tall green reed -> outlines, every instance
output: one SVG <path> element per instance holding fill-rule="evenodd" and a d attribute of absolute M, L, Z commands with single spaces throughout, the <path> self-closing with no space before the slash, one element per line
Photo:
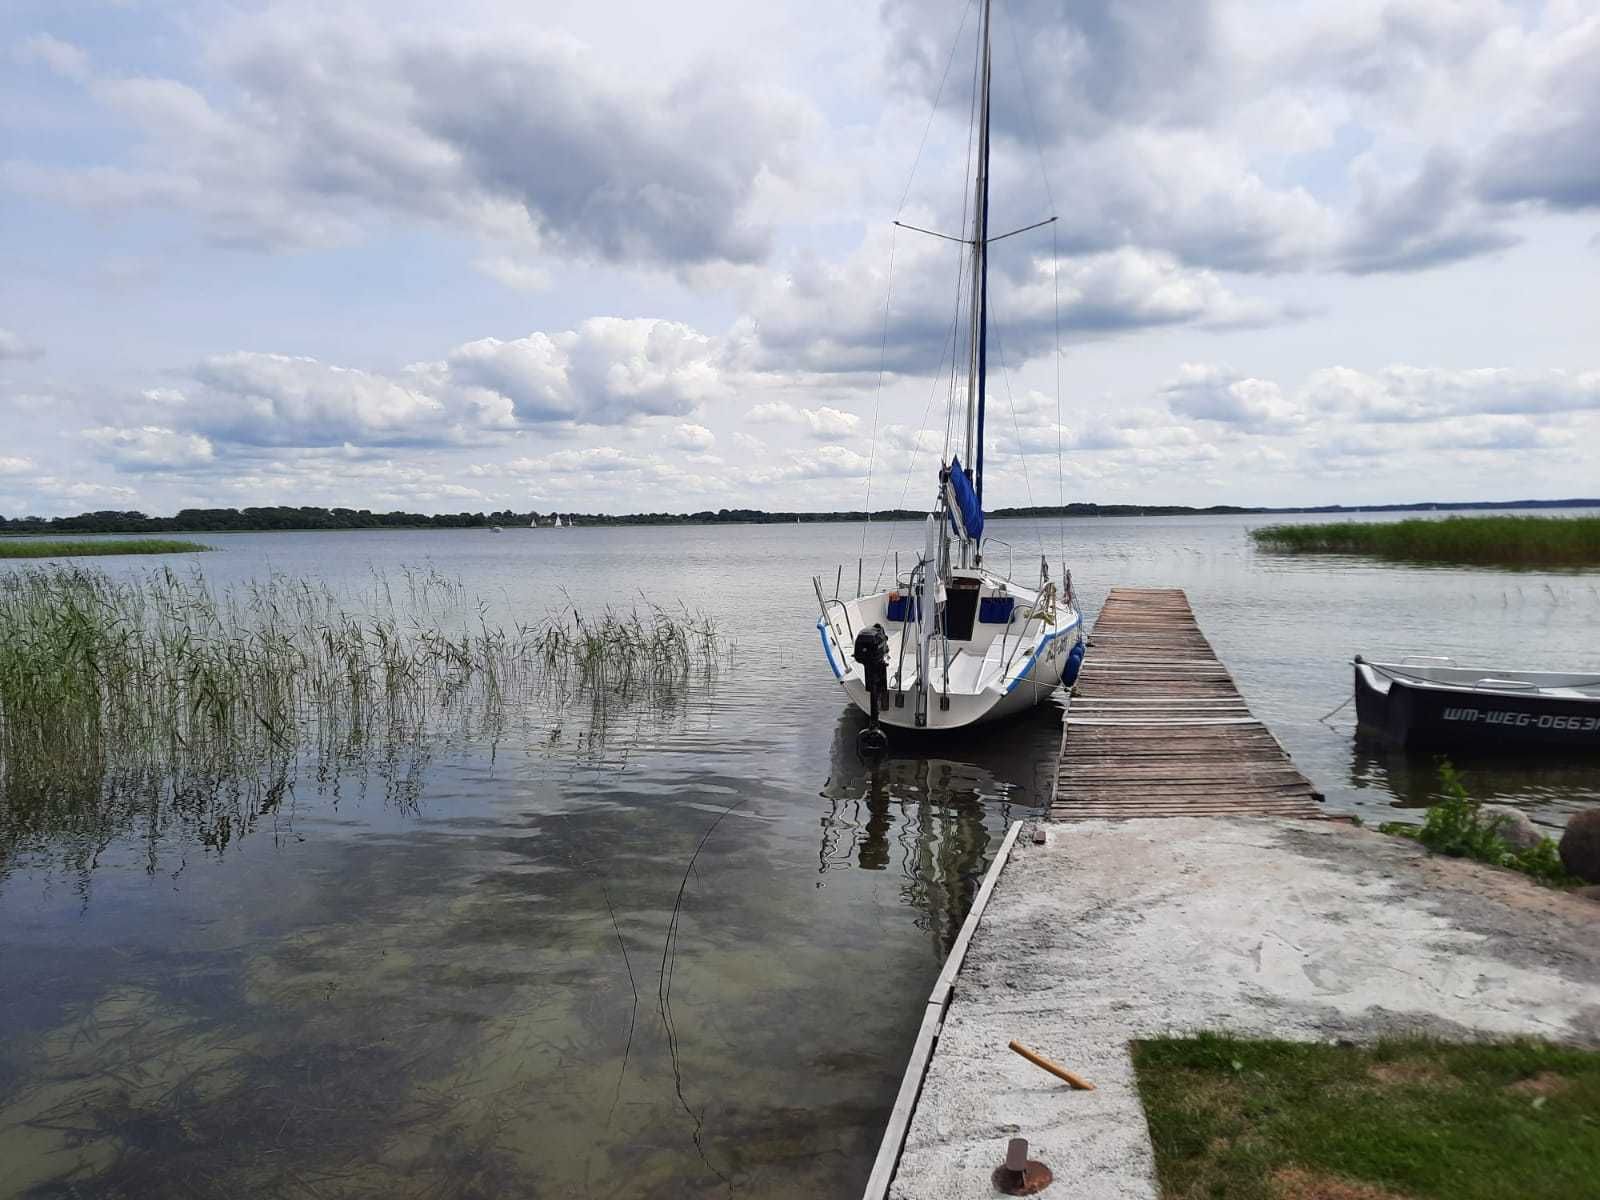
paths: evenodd
<path fill-rule="evenodd" d="M 713 622 L 702 614 L 648 605 L 584 615 L 570 607 L 535 622 L 497 625 L 459 583 L 432 571 L 403 571 L 400 580 L 375 574 L 369 593 L 352 602 L 311 580 L 278 575 L 225 590 L 167 568 L 120 579 L 78 566 L 28 567 L 0 574 L 0 868 L 8 848 L 53 830 L 71 830 L 95 842 L 127 823 L 129 806 L 154 803 L 166 814 L 206 816 L 206 796 L 241 787 L 268 805 L 307 767 L 323 778 L 357 764 L 384 763 L 401 775 L 443 733 L 498 737 L 510 715 L 541 714 L 559 727 L 578 698 L 587 698 L 591 734 L 620 707 L 667 705 L 694 678 L 714 673 L 726 650 Z M 227 829 L 200 830 L 205 840 L 226 839 Z"/>

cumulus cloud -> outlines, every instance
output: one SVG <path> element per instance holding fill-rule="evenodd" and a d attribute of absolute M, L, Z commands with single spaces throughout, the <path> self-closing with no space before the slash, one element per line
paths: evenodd
<path fill-rule="evenodd" d="M 42 356 L 43 350 L 9 329 L 0 328 L 0 361 L 33 359 Z"/>
<path fill-rule="evenodd" d="M 726 388 L 719 366 L 719 349 L 713 339 L 681 323 L 646 319 L 592 318 L 571 331 L 554 334 L 536 333 L 514 340 L 487 338 L 461 345 L 447 360 L 451 381 L 459 386 L 486 390 L 508 399 L 519 419 L 530 422 L 567 421 L 595 424 L 617 424 L 641 415 L 682 416 L 725 394 Z"/>
<path fill-rule="evenodd" d="M 368 444 L 390 444 L 429 439 L 427 427 L 443 414 L 443 403 L 419 389 L 372 372 L 327 364 L 311 358 L 262 353 L 238 352 L 210 356 L 191 370 L 191 377 L 200 386 L 187 394 L 182 412 L 190 428 L 217 438 L 253 445 L 335 445 L 349 441 Z"/>
<path fill-rule="evenodd" d="M 1180 369 L 1178 376 L 1162 390 L 1161 397 L 1173 413 L 1185 417 L 1228 425 L 1244 432 L 1263 433 L 1289 431 L 1304 421 L 1303 412 L 1284 397 L 1278 384 L 1272 381 L 1241 376 L 1224 367 L 1206 364 L 1185 363 Z"/>
<path fill-rule="evenodd" d="M 813 439 L 824 441 L 839 441 L 857 435 L 862 422 L 857 415 L 829 406 L 821 406 L 813 408 L 798 407 L 786 401 L 776 400 L 754 405 L 746 414 L 746 419 L 754 423 L 798 426 L 806 430 Z"/>
<path fill-rule="evenodd" d="M 1539 83 L 1520 103 L 1485 153 L 1478 183 L 1481 195 L 1494 202 L 1541 202 L 1557 209 L 1574 211 L 1600 209 L 1600 68 L 1600 19 L 1591 14 L 1585 22 L 1556 37 L 1534 77 Z"/>
<path fill-rule="evenodd" d="M 373 214 L 435 221 L 579 258 L 671 265 L 759 262 L 771 249 L 771 225 L 752 203 L 760 179 L 790 171 L 809 116 L 804 106 L 769 83 L 741 78 L 738 69 L 710 62 L 669 81 L 622 80 L 582 46 L 560 37 L 456 33 L 427 36 L 396 23 L 389 32 L 326 12 L 319 20 L 275 20 L 270 12 L 241 26 L 212 56 L 219 81 L 208 93 L 177 79 L 101 77 L 90 82 L 93 96 L 139 134 L 132 160 L 75 167 L 12 164 L 7 174 L 12 185 L 97 207 L 153 206 L 191 210 L 219 242 L 270 248 L 354 240 Z M 65 44 L 46 38 L 32 52 L 56 64 L 75 61 Z M 529 279 L 507 259 L 492 255 L 487 268 L 499 278 Z"/>
<path fill-rule="evenodd" d="M 1303 403 L 1314 412 L 1346 414 L 1373 423 L 1427 422 L 1474 415 L 1554 414 L 1600 409 L 1600 370 L 1575 373 L 1554 369 L 1533 370 L 1504 368 L 1450 369 L 1394 365 L 1372 373 L 1339 366 L 1318 371 L 1308 379 L 1302 393 Z"/>
<path fill-rule="evenodd" d="M 679 423 L 665 437 L 666 444 L 674 448 L 692 452 L 706 452 L 712 448 L 716 440 L 715 434 L 705 426 L 693 423 Z"/>
<path fill-rule="evenodd" d="M 1516 241 L 1514 205 L 1530 202 L 1572 211 L 1600 204 L 1600 71 L 1600 23 L 1580 5 L 1551 6 L 1532 17 L 1501 1 L 1254 5 L 1226 0 L 1138 0 L 1110 7 L 1021 0 L 996 11 L 995 180 L 1010 190 L 1032 188 L 1036 207 L 1048 205 L 1033 147 L 1037 136 L 1049 174 L 1072 183 L 1071 203 L 1055 205 L 1065 246 L 1082 254 L 1130 243 L 1173 254 L 1184 264 L 1243 271 L 1321 268 L 1359 273 L 1418 270 L 1489 253 Z M 924 103 L 942 89 L 948 160 L 960 155 L 968 115 L 974 23 L 968 15 L 955 69 L 946 76 L 954 19 L 931 0 L 890 0 L 885 7 L 890 75 Z"/>
<path fill-rule="evenodd" d="M 18 476 L 32 471 L 34 467 L 33 461 L 29 458 L 18 456 L 0 456 L 0 476 Z"/>
<path fill-rule="evenodd" d="M 892 287 L 888 273 L 889 247 L 884 236 L 871 237 L 843 263 L 809 259 L 753 295 L 749 317 L 733 333 L 741 364 L 760 369 L 867 375 L 882 366 L 893 372 L 928 376 L 948 369 L 953 345 L 963 341 L 956 358 L 965 359 L 964 328 L 956 307 L 959 259 L 941 244 L 903 232 L 896 241 Z M 1064 340 L 1081 341 L 1141 329 L 1179 325 L 1224 329 L 1266 323 L 1283 315 L 1278 306 L 1237 296 L 1214 272 L 1184 267 L 1169 254 L 1124 247 L 1109 252 L 1056 259 L 1031 253 L 995 263 L 990 276 L 991 352 L 1014 366 L 1051 350 L 1058 328 Z M 883 302 L 889 296 L 887 326 Z"/>
<path fill-rule="evenodd" d="M 82 435 L 86 441 L 97 447 L 103 457 L 120 467 L 131 469 L 180 469 L 209 463 L 215 458 L 212 443 L 205 437 L 156 426 L 122 428 L 106 426 L 84 430 Z"/>

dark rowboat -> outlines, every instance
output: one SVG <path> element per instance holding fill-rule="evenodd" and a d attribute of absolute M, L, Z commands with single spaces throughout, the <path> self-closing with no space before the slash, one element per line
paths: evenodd
<path fill-rule="evenodd" d="M 1503 750 L 1546 748 L 1600 752 L 1600 675 L 1456 667 L 1447 659 L 1393 663 L 1370 662 L 1358 656 L 1354 659 L 1355 693 L 1359 729 L 1398 746 Z"/>

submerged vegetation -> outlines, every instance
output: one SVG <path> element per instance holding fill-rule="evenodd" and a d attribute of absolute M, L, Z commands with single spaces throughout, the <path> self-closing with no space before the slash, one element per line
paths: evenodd
<path fill-rule="evenodd" d="M 587 697 L 591 735 L 613 706 L 670 704 L 695 669 L 713 671 L 723 648 L 713 623 L 701 615 L 649 607 L 588 617 L 570 608 L 536 623 L 496 627 L 454 580 L 407 571 L 403 590 L 379 576 L 371 595 L 351 604 L 321 585 L 282 576 L 219 592 L 199 577 L 166 569 L 125 580 L 76 566 L 28 567 L 0 576 L 0 870 L 13 851 L 62 833 L 86 855 L 143 821 L 153 842 L 160 822 L 187 822 L 198 840 L 219 846 L 281 803 L 302 768 L 325 780 L 338 768 L 378 763 L 403 790 L 437 734 L 496 737 L 509 719 L 560 729 L 576 696 Z M 222 791 L 241 802 L 218 807 L 211 802 Z"/>
<path fill-rule="evenodd" d="M 1433 852 L 1517 870 L 1547 885 L 1562 886 L 1580 882 L 1571 878 L 1563 867 L 1555 841 L 1547 837 L 1522 850 L 1511 846 L 1500 834 L 1509 818 L 1499 814 L 1486 814 L 1481 804 L 1471 799 L 1459 772 L 1448 762 L 1440 763 L 1440 781 L 1446 798 L 1429 807 L 1421 826 L 1400 822 L 1385 823 L 1379 827 L 1381 832 L 1418 841 Z"/>
<path fill-rule="evenodd" d="M 75 540 L 22 540 L 0 539 L 0 559 L 44 558 L 200 552 L 211 548 L 200 543 L 176 539 L 138 538 L 121 539 Z"/>
<path fill-rule="evenodd" d="M 1489 515 L 1438 519 L 1410 519 L 1393 522 L 1345 522 L 1268 526 L 1250 531 L 1253 538 L 1264 549 L 1292 553 L 1369 555 L 1389 560 L 1504 565 L 1569 565 L 1600 564 L 1600 516 L 1561 517 Z"/>
<path fill-rule="evenodd" d="M 1279 1200 L 1284 1197 L 1337 1197 L 1361 1200 L 1413 1198 L 1591 1197 L 1600 1174 L 1600 1052 L 1529 1042 L 1453 1045 L 1417 1038 L 1386 1040 L 1369 1046 L 1248 1040 L 1212 1034 L 1134 1043 L 1133 1056 L 1164 1195 L 1174 1200 L 1218 1196 Z"/>

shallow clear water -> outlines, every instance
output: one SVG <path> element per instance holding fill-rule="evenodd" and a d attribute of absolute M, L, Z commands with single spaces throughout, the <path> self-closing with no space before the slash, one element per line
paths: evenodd
<path fill-rule="evenodd" d="M 813 572 L 854 587 L 860 527 L 800 526 L 210 535 L 218 552 L 193 560 L 217 584 L 283 571 L 360 592 L 376 570 L 432 565 L 488 600 L 491 620 L 537 619 L 553 608 L 683 602 L 710 612 L 736 647 L 729 664 L 667 705 L 622 710 L 604 728 L 512 722 L 494 743 L 480 735 L 442 742 L 417 759 L 296 782 L 288 792 L 244 805 L 227 839 L 206 841 L 178 822 L 143 837 L 112 830 L 86 854 L 48 846 L 0 862 L 0 1195 L 844 1196 L 860 1189 L 929 987 L 1006 823 L 1046 802 L 1061 730 L 1058 706 L 959 741 L 910 747 L 870 770 L 853 753 L 859 718 L 847 709 L 816 644 Z M 1492 663 L 1600 670 L 1600 592 L 1595 575 L 1405 568 L 1257 555 L 1247 541 L 1247 518 L 1068 521 L 1065 542 L 1089 615 L 1112 584 L 1181 585 L 1249 700 L 1336 809 L 1378 819 L 1433 796 L 1433 764 L 1357 745 L 1348 698 L 1350 656 L 1423 652 Z M 1600 797 L 1593 765 L 1465 764 L 1474 792 L 1522 804 L 1550 826 Z M 995 522 L 1023 563 L 1041 531 L 1055 563 L 1062 527 Z M 870 530 L 869 586 L 889 535 L 912 548 L 919 529 Z M 99 570 L 149 571 L 151 560 L 100 560 Z"/>

